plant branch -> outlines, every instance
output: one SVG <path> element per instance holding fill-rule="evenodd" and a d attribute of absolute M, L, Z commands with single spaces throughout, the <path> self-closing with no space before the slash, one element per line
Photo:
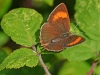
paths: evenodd
<path fill-rule="evenodd" d="M 42 66 L 46 74 L 47 75 L 51 75 L 43 61 L 40 53 L 38 53 L 35 46 L 33 44 L 32 48 L 36 53 Z"/>
<path fill-rule="evenodd" d="M 93 63 L 91 68 L 87 75 L 92 75 L 96 66 L 98 62 L 98 60 L 95 60 Z"/>

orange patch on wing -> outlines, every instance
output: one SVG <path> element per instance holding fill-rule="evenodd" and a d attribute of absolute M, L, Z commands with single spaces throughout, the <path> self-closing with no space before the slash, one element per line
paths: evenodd
<path fill-rule="evenodd" d="M 42 44 L 42 46 L 45 46 L 47 44 Z"/>
<path fill-rule="evenodd" d="M 50 43 L 46 43 L 41 45 L 44 46 L 44 47 L 48 45 Z"/>
<path fill-rule="evenodd" d="M 79 42 L 81 42 L 79 41 L 83 38 L 80 37 L 78 38 L 74 41 L 68 44 L 67 45 L 67 46 L 71 46 L 77 44 Z"/>
<path fill-rule="evenodd" d="M 59 18 L 67 18 L 68 16 L 66 12 L 59 11 L 61 12 L 57 12 L 55 15 L 54 14 L 53 21 L 55 21 Z"/>

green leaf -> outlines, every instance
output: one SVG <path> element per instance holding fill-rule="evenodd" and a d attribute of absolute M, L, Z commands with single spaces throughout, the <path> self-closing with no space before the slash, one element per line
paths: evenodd
<path fill-rule="evenodd" d="M 4 44 L 8 42 L 9 38 L 5 33 L 0 31 L 0 47 L 4 45 Z"/>
<path fill-rule="evenodd" d="M 12 0 L 0 0 L 0 18 L 6 13 L 10 6 L 12 2 Z"/>
<path fill-rule="evenodd" d="M 26 66 L 31 67 L 36 66 L 38 63 L 38 58 L 34 51 L 30 49 L 22 48 L 20 49 L 15 50 L 13 53 L 12 53 L 6 58 L 5 59 L 0 65 L 0 70 L 1 70 L 5 68 L 18 68 L 22 67 L 26 65 Z"/>
<path fill-rule="evenodd" d="M 84 44 L 87 46 L 91 49 L 92 52 L 93 50 L 94 54 L 95 54 L 100 51 L 100 42 L 99 44 L 100 38 L 100 20 L 99 22 L 100 18 L 100 15 L 99 17 L 100 13 L 100 9 L 99 4 L 100 6 L 100 1 L 98 0 L 87 0 L 89 1 L 85 0 L 81 0 L 83 1 L 77 0 L 76 0 L 75 11 L 76 9 L 75 18 L 75 19 L 77 23 L 80 30 L 84 32 L 86 39 L 87 42 Z"/>
<path fill-rule="evenodd" d="M 83 75 L 87 75 L 88 70 L 89 72 L 90 66 L 85 62 L 65 62 L 61 68 L 60 69 L 58 75 L 81 75 L 79 74 Z"/>
<path fill-rule="evenodd" d="M 94 40 L 86 39 L 85 46 L 89 47 L 92 52 L 94 52 L 94 54 L 95 54 L 100 51 L 100 43 L 99 42 Z"/>
<path fill-rule="evenodd" d="M 36 34 L 36 33 L 40 27 L 40 25 L 43 19 L 41 15 L 39 13 L 32 9 L 24 8 L 17 8 L 19 9 L 15 9 L 6 14 L 3 18 L 1 22 L 1 26 L 5 33 L 11 37 L 13 41 L 14 41 L 18 44 L 25 46 L 29 46 L 29 47 L 33 45 L 31 44 L 36 44 L 37 42 L 37 36 L 39 36 L 39 34 Z"/>
<path fill-rule="evenodd" d="M 79 30 L 78 25 L 76 25 L 73 23 L 71 23 L 70 26 L 71 26 L 70 30 L 73 34 L 78 35 L 85 37 L 85 36 L 82 31 Z"/>
<path fill-rule="evenodd" d="M 96 40 L 100 41 L 100 5 L 99 7 L 100 3 L 100 0 L 81 0 L 83 1 L 79 0 L 76 0 L 75 11 L 76 9 L 75 18 L 76 21 L 78 25 L 79 23 L 79 28 L 86 33 L 84 34 L 86 35 L 90 38 L 94 40 Z"/>
<path fill-rule="evenodd" d="M 86 46 L 84 42 L 83 44 L 80 44 L 80 45 L 69 48 L 67 48 L 63 51 L 61 52 L 61 56 L 64 58 L 66 58 L 70 61 L 83 61 L 89 59 L 94 56 L 94 52 L 92 51 L 90 47 Z"/>

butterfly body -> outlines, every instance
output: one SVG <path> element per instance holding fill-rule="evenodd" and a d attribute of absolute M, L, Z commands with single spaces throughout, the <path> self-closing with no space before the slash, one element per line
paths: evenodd
<path fill-rule="evenodd" d="M 43 24 L 41 28 L 40 35 L 40 41 L 43 47 L 49 51 L 58 51 L 56 52 L 63 50 L 65 48 L 70 47 L 76 45 L 85 41 L 86 40 L 82 37 L 77 35 L 72 35 L 74 34 L 70 32 L 70 22 L 67 9 L 64 3 L 59 4 L 54 10 L 53 10 L 49 16 L 49 17 L 46 23 Z"/>

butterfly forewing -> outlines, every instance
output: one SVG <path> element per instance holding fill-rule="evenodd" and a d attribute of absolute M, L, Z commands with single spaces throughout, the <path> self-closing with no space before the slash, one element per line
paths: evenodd
<path fill-rule="evenodd" d="M 70 30 L 70 22 L 68 12 L 66 7 L 64 3 L 59 4 L 54 10 L 53 10 L 49 16 L 48 21 L 52 26 L 57 28 L 58 29 L 63 31 L 61 32 L 66 32 Z"/>
<path fill-rule="evenodd" d="M 57 37 L 61 35 L 62 33 L 62 32 L 58 30 L 54 27 L 53 27 L 48 23 L 44 23 L 41 29 L 40 34 L 40 40 L 41 44 L 46 44 L 52 41 L 52 39 Z"/>

